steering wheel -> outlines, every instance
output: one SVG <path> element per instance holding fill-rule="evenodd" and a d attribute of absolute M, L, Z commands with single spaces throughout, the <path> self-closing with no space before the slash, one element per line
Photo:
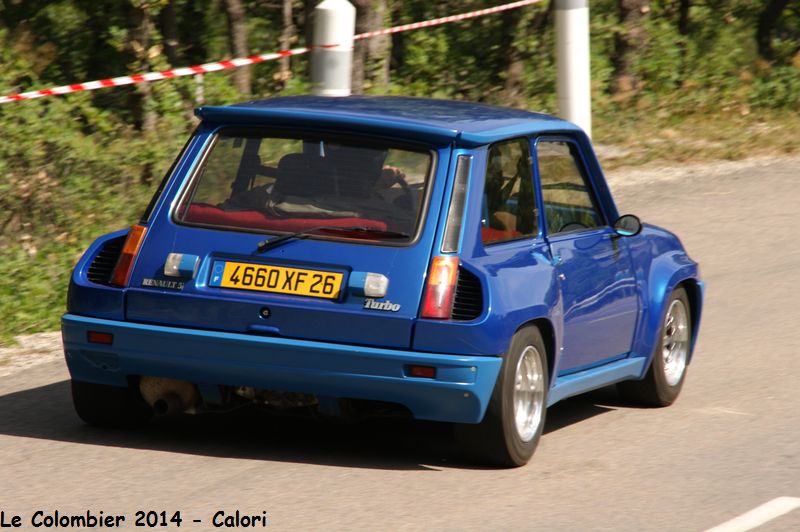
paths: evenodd
<path fill-rule="evenodd" d="M 385 188 L 391 188 L 395 183 L 399 184 L 402 191 L 402 195 L 394 199 L 391 203 L 397 206 L 409 210 L 413 209 L 414 201 L 414 193 L 406 181 L 404 172 L 398 168 L 390 166 L 386 166 L 382 171 L 382 177 L 387 176 L 391 181 L 391 185 Z"/>

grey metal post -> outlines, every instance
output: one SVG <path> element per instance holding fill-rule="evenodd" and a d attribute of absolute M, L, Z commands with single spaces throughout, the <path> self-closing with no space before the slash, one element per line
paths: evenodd
<path fill-rule="evenodd" d="M 589 39 L 589 11 L 588 0 L 554 0 L 556 35 L 557 82 L 557 97 L 560 116 L 580 126 L 591 137 L 591 89 Z"/>
<path fill-rule="evenodd" d="M 312 94 L 322 96 L 347 96 L 351 94 L 351 76 L 356 9 L 348 0 L 324 0 L 315 8 L 314 15 L 313 48 L 311 54 L 311 70 Z"/>

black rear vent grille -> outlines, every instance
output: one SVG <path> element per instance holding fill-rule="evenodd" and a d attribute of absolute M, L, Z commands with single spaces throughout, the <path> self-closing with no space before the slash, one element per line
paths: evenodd
<path fill-rule="evenodd" d="M 97 255 L 92 262 L 88 269 L 87 276 L 91 282 L 104 285 L 109 285 L 112 274 L 120 255 L 125 239 L 125 235 L 108 241 L 104 244 Z"/>
<path fill-rule="evenodd" d="M 480 316 L 483 310 L 483 299 L 481 285 L 479 279 L 473 274 L 463 268 L 459 268 L 459 272 L 451 318 L 454 320 L 472 320 Z"/>

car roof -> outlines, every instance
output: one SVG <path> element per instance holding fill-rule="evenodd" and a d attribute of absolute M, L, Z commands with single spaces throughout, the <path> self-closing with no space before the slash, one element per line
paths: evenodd
<path fill-rule="evenodd" d="M 405 136 L 430 142 L 447 143 L 452 142 L 469 147 L 486 144 L 507 138 L 547 131 L 579 131 L 578 126 L 552 116 L 521 110 L 462 101 L 392 96 L 360 96 L 340 97 L 297 96 L 257 100 L 222 107 L 214 106 L 197 108 L 196 114 L 205 121 L 215 124 L 277 125 L 306 126 L 342 129 L 354 132 L 373 132 Z"/>

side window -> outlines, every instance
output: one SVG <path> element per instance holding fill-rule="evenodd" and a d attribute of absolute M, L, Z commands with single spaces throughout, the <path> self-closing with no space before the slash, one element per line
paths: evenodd
<path fill-rule="evenodd" d="M 492 145 L 489 149 L 484 189 L 481 237 L 484 244 L 488 244 L 533 236 L 538 233 L 536 208 L 532 176 L 532 164 L 528 139 L 516 139 Z"/>
<path fill-rule="evenodd" d="M 592 193 L 586 179 L 581 160 L 574 145 L 568 142 L 547 140 L 537 142 L 537 155 L 548 234 L 562 233 L 604 226 L 602 218 L 592 198 Z"/>

